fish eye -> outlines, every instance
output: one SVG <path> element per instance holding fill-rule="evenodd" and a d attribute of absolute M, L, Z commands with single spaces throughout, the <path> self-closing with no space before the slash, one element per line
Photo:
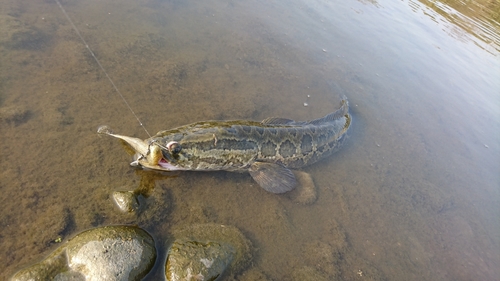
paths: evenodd
<path fill-rule="evenodd" d="M 177 154 L 181 152 L 182 147 L 178 142 L 172 141 L 166 145 L 166 146 L 169 151 L 173 154 Z"/>

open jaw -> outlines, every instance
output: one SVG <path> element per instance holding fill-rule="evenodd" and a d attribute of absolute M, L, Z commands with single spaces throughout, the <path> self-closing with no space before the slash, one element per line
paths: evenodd
<path fill-rule="evenodd" d="M 142 158 L 134 161 L 130 163 L 130 165 L 135 167 L 139 167 L 139 166 L 146 169 L 158 170 L 163 171 L 171 171 L 182 170 L 174 166 L 164 159 L 163 158 L 161 159 L 157 162 L 150 163 L 145 156 Z M 142 154 L 141 156 L 138 157 L 142 157 Z"/>
<path fill-rule="evenodd" d="M 176 167 L 171 164 L 166 160 L 163 158 L 162 158 L 158 161 L 157 166 L 162 167 L 159 169 L 165 171 L 169 171 L 182 170 L 177 167 Z"/>
<path fill-rule="evenodd" d="M 135 159 L 131 164 L 131 166 L 140 166 L 147 169 L 151 169 L 165 171 L 169 171 L 182 170 L 177 167 L 171 164 L 168 160 L 163 157 L 163 154 L 161 149 L 158 145 L 154 144 L 148 144 L 148 151 L 145 155 L 140 153 L 136 149 L 136 154 L 134 158 Z"/>

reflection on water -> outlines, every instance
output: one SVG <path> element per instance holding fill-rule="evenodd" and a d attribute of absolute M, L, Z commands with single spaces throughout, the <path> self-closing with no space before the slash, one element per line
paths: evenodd
<path fill-rule="evenodd" d="M 243 231 L 257 248 L 251 267 L 236 278 L 242 280 L 299 280 L 306 277 L 321 280 L 493 280 L 499 275 L 500 253 L 499 245 L 500 121 L 498 42 L 498 8 L 490 2 L 430 2 L 368 1 L 159 1 L 66 1 L 62 2 L 94 52 L 150 133 L 197 121 L 213 119 L 262 119 L 273 116 L 305 120 L 321 117 L 338 106 L 338 96 L 345 94 L 350 101 L 353 123 L 346 144 L 335 156 L 303 170 L 311 174 L 319 192 L 313 205 L 298 204 L 295 194 L 274 195 L 261 190 L 247 174 L 219 173 L 183 173 L 167 175 L 131 169 L 128 155 L 117 140 L 96 135 L 98 125 L 110 125 L 117 133 L 147 138 L 56 5 L 50 1 L 8 1 L 0 3 L 0 117 L 2 170 L 0 174 L 0 252 L 0 279 L 4 280 L 20 267 L 38 260 L 58 246 L 59 236 L 64 240 L 87 228 L 113 224 L 137 224 L 151 233 L 158 242 L 160 259 L 164 258 L 170 230 L 184 224 L 207 222 L 234 225 Z M 110 196 L 115 191 L 135 190 L 141 197 L 141 210 L 137 215 L 118 212 Z M 162 280 L 161 261 L 146 280 Z"/>
<path fill-rule="evenodd" d="M 500 50 L 500 6 L 497 0 L 492 0 L 458 1 L 457 0 L 439 1 L 418 0 L 425 5 L 426 9 L 414 2 L 410 0 L 409 5 L 415 10 L 422 10 L 424 14 L 430 17 L 437 23 L 442 23 L 440 19 L 436 18 L 435 12 L 448 21 L 443 24 L 445 31 L 455 38 L 462 40 L 471 40 L 482 48 L 492 53 L 498 53 Z"/>
<path fill-rule="evenodd" d="M 472 41 L 478 46 L 493 54 L 497 54 L 500 50 L 500 5 L 498 1 L 492 0 L 461 1 L 453 0 L 443 1 L 417 0 L 419 1 L 409 0 L 408 4 L 414 12 L 425 15 L 441 26 L 448 34 L 458 40 L 465 41 Z M 381 7 L 376 0 L 358 0 L 364 3 L 370 3 L 376 6 Z"/>

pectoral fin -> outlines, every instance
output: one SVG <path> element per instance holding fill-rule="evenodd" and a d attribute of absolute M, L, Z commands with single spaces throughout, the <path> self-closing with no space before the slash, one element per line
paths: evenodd
<path fill-rule="evenodd" d="M 289 169 L 279 164 L 263 162 L 254 162 L 250 167 L 249 172 L 252 177 L 261 187 L 267 191 L 274 193 L 284 193 L 292 190 L 297 186 L 297 181 L 292 171 Z"/>

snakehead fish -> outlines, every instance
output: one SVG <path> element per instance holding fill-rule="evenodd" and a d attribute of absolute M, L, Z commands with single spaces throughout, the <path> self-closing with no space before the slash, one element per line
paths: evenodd
<path fill-rule="evenodd" d="M 248 171 L 252 177 L 261 187 L 270 192 L 277 193 L 283 193 L 294 189 L 297 184 L 296 178 L 290 169 L 297 169 L 314 163 L 330 155 L 339 148 L 351 123 L 348 100 L 344 97 L 338 110 L 321 118 L 310 121 L 298 121 L 282 118 L 268 118 L 260 122 L 239 120 L 231 121 L 209 121 L 199 122 L 159 132 L 154 136 L 146 140 L 114 134 L 108 126 L 101 126 L 97 133 L 106 134 L 121 139 L 133 148 L 136 153 L 131 165 L 153 170 L 170 171 L 184 170 L 195 171 L 214 171 L 218 170 L 233 171 Z"/>

